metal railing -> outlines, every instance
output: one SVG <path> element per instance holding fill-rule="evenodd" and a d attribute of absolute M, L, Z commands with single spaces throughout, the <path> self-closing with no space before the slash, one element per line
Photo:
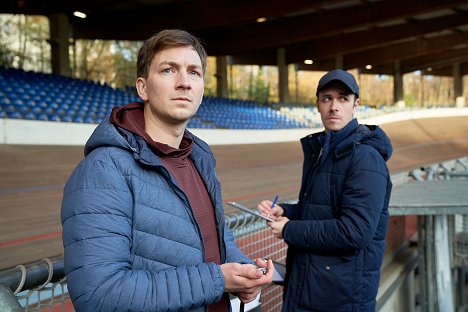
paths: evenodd
<path fill-rule="evenodd" d="M 14 268 L 0 272 L 0 311 L 10 311 L 14 312 L 19 311 L 42 311 L 47 308 L 50 312 L 54 308 L 62 306 L 65 307 L 66 301 L 69 297 L 66 287 L 66 279 L 63 266 L 63 258 L 60 256 L 49 258 L 45 258 L 40 261 L 25 265 L 19 265 Z"/>

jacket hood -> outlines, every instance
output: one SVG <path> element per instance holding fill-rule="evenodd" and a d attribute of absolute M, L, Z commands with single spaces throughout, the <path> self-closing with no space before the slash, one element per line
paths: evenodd
<path fill-rule="evenodd" d="M 123 149 L 130 150 L 135 152 L 137 147 L 136 140 L 128 140 L 128 136 L 124 137 L 116 127 L 108 119 L 104 119 L 95 129 L 85 145 L 84 154 L 86 156 L 94 150 L 100 147 L 118 147 Z M 131 134 L 130 132 L 127 133 Z"/>
<path fill-rule="evenodd" d="M 127 150 L 133 154 L 134 159 L 139 160 L 144 163 L 149 164 L 161 164 L 160 158 L 156 157 L 143 138 L 129 131 L 115 125 L 107 119 L 105 119 L 99 124 L 90 137 L 85 145 L 84 154 L 86 156 L 94 150 L 101 147 L 115 147 Z M 191 158 L 196 159 L 200 159 L 207 155 L 211 156 L 213 155 L 207 143 L 201 140 L 186 129 L 185 131 L 188 137 L 193 140 L 193 144 Z"/>
<path fill-rule="evenodd" d="M 325 131 L 309 135 L 301 140 L 304 151 L 312 149 L 317 155 L 322 147 L 323 155 L 326 155 L 331 152 L 337 159 L 351 153 L 358 144 L 364 144 L 372 146 L 377 151 L 378 151 L 385 161 L 389 160 L 392 154 L 393 149 L 390 140 L 383 130 L 379 126 L 359 124 L 355 118 L 339 131 Z"/>
<path fill-rule="evenodd" d="M 380 127 L 376 125 L 371 125 L 359 124 L 355 118 L 352 122 L 341 131 L 345 130 L 349 126 L 355 128 L 351 135 L 347 136 L 348 137 L 338 144 L 335 150 L 335 154 L 337 158 L 341 157 L 351 152 L 354 147 L 359 144 L 365 144 L 371 146 L 378 151 L 385 161 L 389 160 L 393 152 L 393 148 L 390 140 L 384 131 Z"/>
<path fill-rule="evenodd" d="M 133 154 L 134 159 L 148 165 L 162 165 L 162 161 L 157 157 L 144 139 L 138 135 L 133 133 L 114 124 L 109 120 L 107 119 L 102 121 L 92 134 L 85 146 L 85 157 L 94 150 L 103 147 L 115 147 L 126 150 Z"/>

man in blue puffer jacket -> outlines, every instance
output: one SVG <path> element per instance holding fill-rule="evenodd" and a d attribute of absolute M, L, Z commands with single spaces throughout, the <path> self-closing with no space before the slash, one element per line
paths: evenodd
<path fill-rule="evenodd" d="M 190 117 L 195 114 L 202 100 L 204 84 L 203 80 L 206 64 L 206 52 L 197 38 L 182 30 L 163 30 L 146 41 L 138 53 L 136 90 L 143 101 L 114 108 L 109 119 L 104 121 L 97 127 L 85 147 L 85 156 L 66 183 L 62 205 L 62 218 L 65 269 L 69 292 L 76 311 L 230 311 L 229 293 L 234 293 L 243 302 L 249 302 L 256 298 L 261 286 L 270 283 L 274 271 L 272 262 L 256 259 L 256 265 L 235 246 L 232 234 L 225 225 L 220 186 L 215 173 L 215 159 L 208 145 L 185 129 Z M 269 269 L 265 275 L 257 266 Z"/>
<path fill-rule="evenodd" d="M 317 106 L 326 131 L 305 137 L 301 141 L 304 153 L 303 175 L 298 204 L 278 204 L 271 208 L 272 202 L 267 200 L 260 203 L 257 209 L 276 218 L 276 222 L 268 222 L 275 236 L 282 238 L 288 244 L 287 267 L 283 311 L 375 311 L 376 298 L 385 248 L 385 238 L 389 219 L 388 207 L 392 184 L 386 163 L 392 153 L 392 147 L 389 139 L 379 127 L 360 125 L 353 117 L 359 103 L 359 88 L 353 76 L 342 70 L 333 70 L 322 77 L 317 88 Z"/>

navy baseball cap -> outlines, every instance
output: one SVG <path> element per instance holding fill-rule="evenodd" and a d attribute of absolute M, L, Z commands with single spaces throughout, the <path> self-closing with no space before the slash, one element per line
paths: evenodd
<path fill-rule="evenodd" d="M 322 77 L 319 82 L 316 94 L 318 97 L 318 93 L 329 83 L 336 80 L 342 82 L 346 86 L 359 98 L 359 87 L 353 75 L 346 71 L 340 69 L 336 69 L 329 72 Z"/>

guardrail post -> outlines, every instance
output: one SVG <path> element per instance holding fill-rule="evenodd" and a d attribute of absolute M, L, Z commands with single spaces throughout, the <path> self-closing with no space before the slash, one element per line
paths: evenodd
<path fill-rule="evenodd" d="M 0 284 L 0 311 L 5 312 L 24 312 L 23 308 L 21 306 L 17 300 L 16 296 L 13 293 L 9 286 L 8 286 L 4 284 Z"/>

